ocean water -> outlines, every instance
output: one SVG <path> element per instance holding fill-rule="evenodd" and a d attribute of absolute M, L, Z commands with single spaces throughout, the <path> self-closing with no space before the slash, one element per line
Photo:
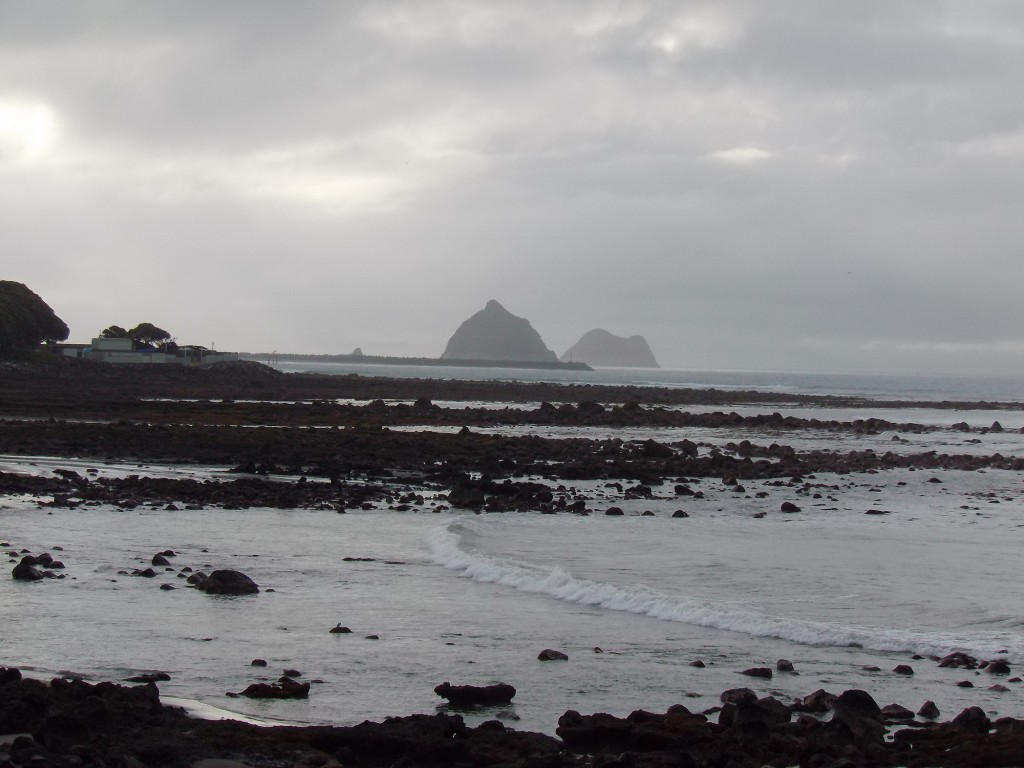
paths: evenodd
<path fill-rule="evenodd" d="M 930 698 L 948 718 L 972 704 L 998 715 L 1024 716 L 1024 686 L 983 672 L 939 668 L 931 658 L 959 649 L 983 659 L 1006 658 L 1018 673 L 1024 663 L 1024 593 L 1019 589 L 1024 528 L 1024 475 L 1003 471 L 914 471 L 908 469 L 867 475 L 816 475 L 811 496 L 768 483 L 746 482 L 742 494 L 711 478 L 693 484 L 706 498 L 676 497 L 671 483 L 655 487 L 655 499 L 629 500 L 602 482 L 573 483 L 559 492 L 586 496 L 591 516 L 436 511 L 439 498 L 404 512 L 384 508 L 341 515 L 328 511 L 119 509 L 111 506 L 53 509 L 26 498 L 0 497 L 0 541 L 4 551 L 51 551 L 66 563 L 66 578 L 28 584 L 0 578 L 4 631 L 0 637 L 0 665 L 15 665 L 42 677 L 70 673 L 101 681 L 159 669 L 172 677 L 159 685 L 164 695 L 272 722 L 348 724 L 444 707 L 435 685 L 511 683 L 518 691 L 512 706 L 465 713 L 470 724 L 500 716 L 512 727 L 553 733 L 559 716 L 568 709 L 624 715 L 638 708 L 661 711 L 678 702 L 697 712 L 717 705 L 720 691 L 743 686 L 787 700 L 818 690 L 868 689 L 882 705 L 895 702 L 915 710 Z M 987 426 L 995 413 L 1008 431 L 963 433 L 947 428 L 971 412 L 920 410 L 938 430 L 920 435 L 783 434 L 650 429 L 618 434 L 625 439 L 696 440 L 704 451 L 737 439 L 846 451 L 862 449 L 1022 455 L 1024 415 L 1020 410 L 985 411 L 971 424 Z M 221 478 L 225 468 L 86 464 L 65 458 L 0 456 L 0 470 L 45 474 L 60 466 L 104 473 Z M 241 569 L 262 586 L 261 595 L 234 598 L 208 596 L 186 588 L 179 569 Z M 307 701 L 258 701 L 227 697 L 252 682 L 274 680 L 290 667 L 314 683 Z M 174 567 L 151 579 L 128 575 L 163 549 L 175 550 Z M 740 674 L 750 667 L 773 666 L 781 657 L 792 661 L 797 672 L 762 680 Z M 915 420 L 881 408 L 834 413 L 834 417 Z M 946 392 L 940 399 L 1013 399 L 991 395 L 961 398 L 939 384 L 914 383 L 915 391 Z M 540 662 L 536 655 L 547 647 L 568 653 L 568 662 Z M 602 430 L 532 431 L 553 436 L 601 435 Z M 794 501 L 802 511 L 784 515 L 781 501 Z M 911 664 L 914 676 L 894 674 L 896 664 Z M 625 510 L 621 518 L 602 514 L 612 504 Z M 904 400 L 906 390 L 889 390 L 881 397 Z M 328 632 L 339 623 L 353 629 L 349 635 Z M 254 657 L 268 660 L 267 669 L 249 666 Z M 997 681 L 1011 690 L 988 690 Z"/>
<path fill-rule="evenodd" d="M 372 365 L 283 361 L 274 366 L 283 372 L 312 372 L 341 375 L 355 373 L 360 375 L 402 378 L 515 381 L 650 386 L 680 388 L 713 388 L 728 391 L 755 390 L 765 392 L 845 396 L 892 400 L 988 402 L 1024 402 L 1024 378 L 1007 375 L 962 375 L 813 373 L 773 371 L 601 368 L 592 371 L 495 368 L 470 368 L 443 366 Z"/>

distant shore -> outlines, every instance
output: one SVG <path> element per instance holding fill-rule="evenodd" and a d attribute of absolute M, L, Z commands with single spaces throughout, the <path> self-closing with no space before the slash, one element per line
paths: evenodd
<path fill-rule="evenodd" d="M 270 352 L 272 353 L 239 353 L 239 359 L 260 362 L 304 362 L 342 364 L 428 366 L 474 368 L 500 368 L 534 370 L 550 370 L 593 371 L 592 367 L 582 362 L 457 359 L 379 356 L 350 354 L 303 354 Z"/>

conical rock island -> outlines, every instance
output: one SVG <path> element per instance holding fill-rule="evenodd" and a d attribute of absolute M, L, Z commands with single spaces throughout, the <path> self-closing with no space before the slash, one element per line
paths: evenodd
<path fill-rule="evenodd" d="M 500 304 L 492 298 L 484 308 L 463 322 L 450 339 L 441 358 L 449 360 L 472 360 L 542 362 L 557 362 L 557 355 L 546 346 L 538 333 L 525 318 L 518 317 L 509 312 Z"/>
<path fill-rule="evenodd" d="M 586 333 L 559 359 L 563 362 L 581 362 L 595 366 L 613 367 L 660 368 L 645 338 L 637 334 L 628 338 L 617 336 L 604 329 L 594 329 Z"/>

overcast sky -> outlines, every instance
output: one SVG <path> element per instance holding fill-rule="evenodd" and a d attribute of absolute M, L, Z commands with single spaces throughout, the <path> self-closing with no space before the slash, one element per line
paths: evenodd
<path fill-rule="evenodd" d="M 438 356 L 459 324 L 493 298 L 529 321 L 558 355 L 591 328 L 645 336 L 663 367 L 817 371 L 1024 372 L 1024 2 L 815 1 L 760 2 L 263 2 L 259 0 L 78 2 L 0 0 L 0 278 L 25 282 L 70 325 L 72 341 L 87 341 L 107 326 L 153 322 L 184 342 L 226 350 Z"/>

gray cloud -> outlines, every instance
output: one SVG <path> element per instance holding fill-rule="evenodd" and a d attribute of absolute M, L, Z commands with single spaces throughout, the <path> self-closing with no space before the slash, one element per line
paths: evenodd
<path fill-rule="evenodd" d="M 1015 81 L 1024 64 L 1024 13 L 1016 3 L 754 2 L 403 3 L 115 2 L 72 4 L 0 0 L 0 228 L 4 233 L 4 278 L 26 281 L 84 340 L 111 323 L 157 322 L 185 341 L 238 349 L 437 355 L 458 324 L 493 297 L 531 322 L 558 353 L 593 326 L 646 335 L 662 364 L 686 367 L 1024 372 L 1017 259 L 1023 226 L 1024 96 Z"/>

